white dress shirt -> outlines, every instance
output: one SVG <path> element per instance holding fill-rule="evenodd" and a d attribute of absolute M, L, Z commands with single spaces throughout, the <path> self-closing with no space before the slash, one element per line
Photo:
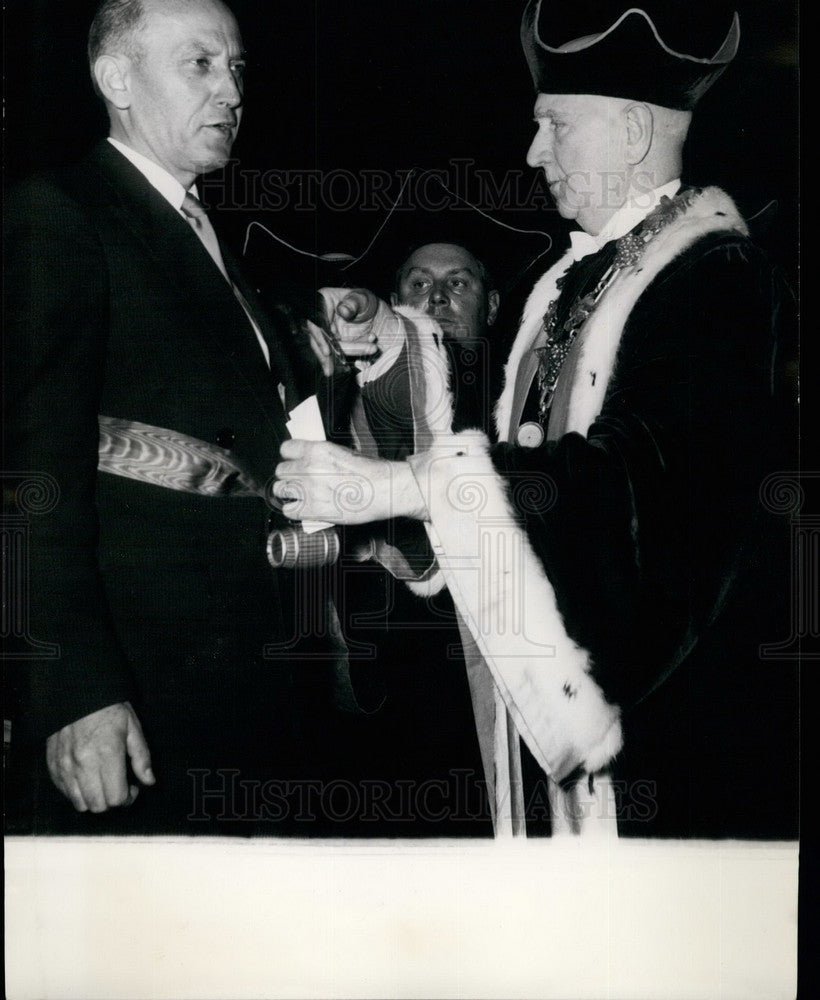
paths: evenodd
<path fill-rule="evenodd" d="M 653 190 L 630 195 L 624 205 L 616 211 L 598 235 L 592 235 L 582 230 L 577 230 L 570 233 L 571 252 L 574 260 L 578 261 L 591 254 L 596 253 L 607 243 L 620 238 L 628 233 L 646 217 L 660 203 L 662 196 L 675 197 L 681 185 L 680 179 L 676 179 Z"/>

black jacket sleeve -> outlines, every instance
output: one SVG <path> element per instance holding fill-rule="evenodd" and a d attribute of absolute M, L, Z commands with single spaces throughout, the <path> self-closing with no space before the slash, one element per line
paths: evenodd
<path fill-rule="evenodd" d="M 98 407 L 106 354 L 107 298 L 106 264 L 102 247 L 80 207 L 51 180 L 34 180 L 11 194 L 7 200 L 4 237 L 6 304 L 5 467 L 22 483 L 27 476 L 48 477 L 57 501 L 45 512 L 21 510 L 28 522 L 27 567 L 23 600 L 28 602 L 30 636 L 38 641 L 57 644 L 57 654 L 30 661 L 31 720 L 35 731 L 44 736 L 79 718 L 131 696 L 127 666 L 110 621 L 96 559 L 97 526 L 95 491 L 98 444 Z"/>

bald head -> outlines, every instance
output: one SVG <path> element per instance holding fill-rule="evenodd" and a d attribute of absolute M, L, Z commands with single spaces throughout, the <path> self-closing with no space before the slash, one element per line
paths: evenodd
<path fill-rule="evenodd" d="M 97 16 L 90 37 L 89 50 L 93 58 L 92 70 L 97 87 L 107 106 L 110 120 L 110 136 L 156 163 L 187 188 L 198 175 L 220 168 L 228 162 L 242 115 L 244 56 L 242 41 L 232 12 L 219 0 L 106 0 Z"/>
<path fill-rule="evenodd" d="M 145 52 L 140 37 L 151 15 L 156 13 L 172 15 L 193 8 L 205 9 L 209 7 L 223 10 L 232 17 L 227 7 L 219 0 L 103 0 L 97 10 L 89 31 L 87 53 L 95 89 L 94 65 L 101 55 L 125 55 L 135 61 Z"/>

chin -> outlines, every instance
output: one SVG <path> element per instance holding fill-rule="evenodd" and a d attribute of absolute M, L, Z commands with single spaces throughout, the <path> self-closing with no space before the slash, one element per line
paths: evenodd
<path fill-rule="evenodd" d="M 230 155 L 224 156 L 212 156 L 202 159 L 195 167 L 197 175 L 209 173 L 224 168 L 230 161 Z"/>
<path fill-rule="evenodd" d="M 578 218 L 579 209 L 572 205 L 562 199 L 555 202 L 556 209 L 561 217 L 565 219 L 572 220 Z"/>

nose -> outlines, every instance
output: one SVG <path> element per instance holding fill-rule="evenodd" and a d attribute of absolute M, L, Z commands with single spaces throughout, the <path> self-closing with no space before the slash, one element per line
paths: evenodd
<path fill-rule="evenodd" d="M 243 96 L 241 84 L 241 81 L 230 67 L 226 67 L 219 76 L 219 79 L 215 91 L 215 100 L 221 106 L 232 108 L 236 108 L 241 105 Z"/>
<path fill-rule="evenodd" d="M 526 157 L 527 164 L 531 167 L 544 167 L 552 158 L 552 142 L 549 134 L 539 129 L 534 138 L 528 150 Z"/>
<path fill-rule="evenodd" d="M 445 286 L 441 283 L 435 283 L 432 287 L 427 301 L 433 306 L 445 306 L 449 305 L 450 300 Z"/>

